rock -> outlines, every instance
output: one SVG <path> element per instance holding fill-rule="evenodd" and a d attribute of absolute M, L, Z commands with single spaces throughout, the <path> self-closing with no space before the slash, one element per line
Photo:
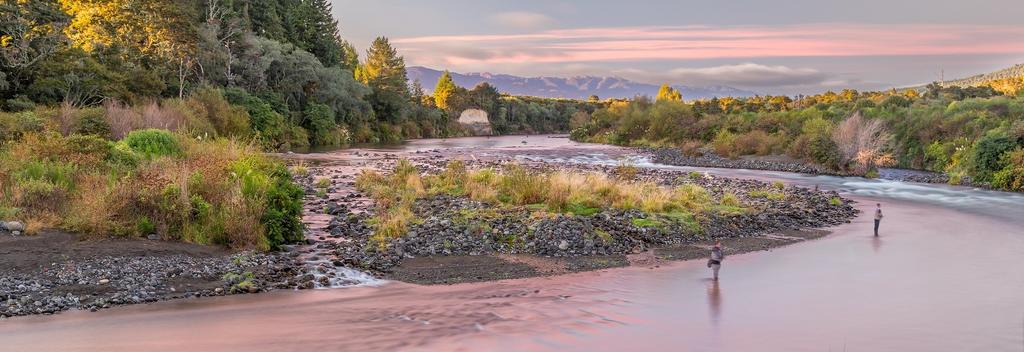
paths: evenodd
<path fill-rule="evenodd" d="M 224 291 L 223 288 L 219 287 L 218 287 L 214 289 L 214 292 L 218 294 L 223 292 Z"/>
<path fill-rule="evenodd" d="M 21 235 L 21 231 L 18 231 L 16 230 L 11 232 L 13 236 L 19 236 Z"/>
<path fill-rule="evenodd" d="M 160 238 L 160 236 L 156 234 L 150 234 L 146 237 L 150 240 L 159 240 Z"/>
<path fill-rule="evenodd" d="M 25 227 L 23 223 L 15 221 L 12 221 L 8 222 L 4 222 L 2 223 L 2 227 L 4 230 L 12 232 L 17 231 L 21 232 L 25 231 Z"/>
<path fill-rule="evenodd" d="M 110 281 L 109 279 L 103 278 L 105 279 L 101 279 L 97 282 L 101 285 L 105 285 L 109 283 Z"/>
<path fill-rule="evenodd" d="M 561 240 L 558 245 L 558 247 L 560 250 L 564 250 L 568 249 L 569 245 L 568 241 L 564 240 Z"/>

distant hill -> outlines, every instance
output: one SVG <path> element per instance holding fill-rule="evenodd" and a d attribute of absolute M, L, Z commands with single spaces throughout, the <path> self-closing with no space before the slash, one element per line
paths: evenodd
<path fill-rule="evenodd" d="M 596 95 L 601 98 L 631 98 L 639 95 L 656 96 L 660 86 L 637 82 L 615 77 L 578 76 L 566 78 L 554 77 L 522 77 L 504 74 L 474 73 L 463 74 L 451 72 L 454 82 L 461 87 L 471 88 L 482 82 L 487 82 L 504 94 L 559 98 L 585 99 L 592 95 Z M 733 97 L 747 97 L 757 93 L 726 86 L 704 86 L 696 87 L 677 85 L 673 87 L 680 91 L 685 100 L 732 96 Z M 429 94 L 444 71 L 415 66 L 407 68 L 409 81 L 419 80 Z"/>
<path fill-rule="evenodd" d="M 993 72 L 989 73 L 981 74 L 965 78 L 948 81 L 944 82 L 946 86 L 959 86 L 963 87 L 970 86 L 978 86 L 990 84 L 994 81 L 997 81 L 1024 77 L 1024 64 L 1018 64 L 1011 67 Z"/>

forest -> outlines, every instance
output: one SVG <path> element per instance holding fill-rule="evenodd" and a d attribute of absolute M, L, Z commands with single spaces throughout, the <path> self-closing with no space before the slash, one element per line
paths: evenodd
<path fill-rule="evenodd" d="M 194 135 L 251 139 L 267 150 L 301 149 L 309 146 L 340 145 L 357 142 L 396 143 L 408 138 L 457 136 L 465 133 L 455 121 L 463 108 L 481 108 L 489 112 L 499 133 L 534 133 L 564 131 L 569 117 L 584 105 L 571 101 L 503 96 L 491 86 L 453 89 L 453 104 L 438 107 L 434 98 L 425 96 L 419 83 L 408 84 L 403 56 L 383 36 L 376 39 L 362 56 L 340 33 L 328 0 L 113 0 L 44 0 L 4 2 L 3 6 L 0 106 L 5 112 L 29 112 L 46 117 L 59 115 L 99 131 L 68 127 L 113 139 L 138 128 L 162 128 Z M 116 114 L 136 115 L 125 122 Z"/>

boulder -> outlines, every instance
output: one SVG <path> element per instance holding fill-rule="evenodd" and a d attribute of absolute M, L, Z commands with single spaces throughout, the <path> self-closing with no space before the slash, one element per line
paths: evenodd
<path fill-rule="evenodd" d="M 17 231 L 21 232 L 25 232 L 25 227 L 23 223 L 15 221 L 9 222 L 0 222 L 0 229 L 11 232 Z"/>

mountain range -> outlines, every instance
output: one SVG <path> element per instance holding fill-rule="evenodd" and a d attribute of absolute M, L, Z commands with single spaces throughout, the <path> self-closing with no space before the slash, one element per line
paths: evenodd
<path fill-rule="evenodd" d="M 555 98 L 586 99 L 593 94 L 601 98 L 632 98 L 639 95 L 656 96 L 660 86 L 614 77 L 582 76 L 568 77 L 523 77 L 504 74 L 478 73 L 460 73 L 450 72 L 455 84 L 469 89 L 483 82 L 487 82 L 501 92 L 506 94 Z M 756 95 L 756 93 L 727 86 L 696 86 L 674 85 L 686 100 L 728 96 L 737 97 L 746 97 Z M 410 82 L 419 80 L 427 93 L 431 93 L 443 71 L 417 66 L 407 68 L 407 75 Z"/>

